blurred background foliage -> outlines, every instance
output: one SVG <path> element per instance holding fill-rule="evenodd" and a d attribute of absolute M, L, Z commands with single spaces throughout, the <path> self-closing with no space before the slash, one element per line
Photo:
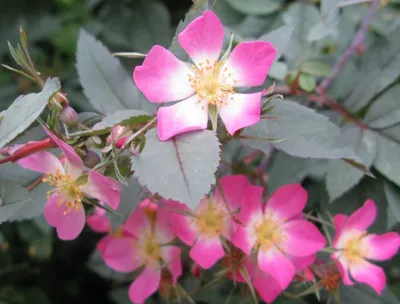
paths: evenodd
<path fill-rule="evenodd" d="M 18 29 L 21 24 L 29 37 L 31 56 L 43 75 L 60 77 L 63 89 L 68 95 L 72 105 L 79 112 L 94 111 L 81 90 L 75 66 L 76 60 L 75 56 L 78 34 L 81 27 L 97 37 L 112 51 L 128 51 L 147 52 L 155 43 L 169 47 L 177 26 L 193 3 L 189 0 L 14 0 L 1 4 L 0 21 L 0 62 L 13 66 L 6 40 L 15 45 L 19 39 Z M 126 290 L 128 280 L 106 268 L 93 251 L 100 236 L 87 229 L 78 239 L 72 242 L 59 241 L 43 219 L 39 218 L 15 223 L 5 223 L 0 226 L 0 304 L 94 303 L 99 304 L 107 303 L 124 304 L 129 303 Z M 366 3 L 344 6 L 341 10 L 339 26 L 331 34 L 320 39 L 321 32 L 316 29 L 312 32 L 313 37 L 305 37 L 325 17 L 320 15 L 318 1 L 252 0 L 219 0 L 215 10 L 226 26 L 236 33 L 235 40 L 258 38 L 284 25 L 296 24 L 294 32 L 289 42 L 290 51 L 271 69 L 270 76 L 279 84 L 293 84 L 293 79 L 298 79 L 297 84 L 304 91 L 313 91 L 320 80 L 329 75 L 332 65 L 350 44 L 368 7 Z M 399 65 L 399 36 L 393 36 L 393 32 L 400 23 L 400 0 L 385 0 L 374 19 L 362 45 L 357 49 L 356 56 L 361 57 L 370 46 L 390 42 L 385 51 L 393 50 L 385 63 L 386 84 L 381 77 L 380 90 L 397 81 Z M 324 183 L 315 181 L 321 173 L 318 166 L 319 162 L 311 160 L 313 170 L 307 160 L 301 163 L 282 153 L 278 153 L 269 169 L 269 191 L 284 183 L 298 181 L 308 176 L 304 183 L 311 194 L 308 209 L 329 202 Z M 380 232 L 398 226 L 397 213 L 388 207 L 383 186 L 383 177 L 374 172 L 379 177 L 376 182 L 366 176 L 355 188 L 345 194 L 341 193 L 336 197 L 340 202 L 325 207 L 335 214 L 346 206 L 352 211 L 369 196 L 381 203 L 379 211 L 382 220 L 375 225 Z M 6 109 L 18 95 L 38 90 L 31 81 L 0 67 L 0 110 Z M 360 78 L 366 78 L 353 98 L 357 101 L 363 98 L 367 83 L 372 83 L 378 77 L 372 73 L 363 73 L 355 63 L 358 58 L 348 63 L 331 88 L 329 93 L 340 100 L 347 86 Z M 224 303 L 233 285 L 227 282 L 219 288 L 209 289 L 198 296 L 197 303 Z M 389 284 L 392 292 L 400 297 L 400 257 L 384 264 L 389 271 Z M 130 74 L 139 61 L 121 59 Z M 362 303 L 398 303 L 395 298 L 374 299 Z M 369 64 L 361 65 L 365 71 L 374 71 L 378 60 L 370 59 Z M 348 106 L 363 116 L 363 107 L 359 107 L 350 99 Z M 183 282 L 189 291 L 194 283 L 188 279 Z M 288 298 L 276 301 L 280 303 L 292 303 L 297 301 Z M 161 303 L 160 297 L 156 296 L 148 302 Z M 315 297 L 306 298 L 308 303 L 317 303 Z M 231 303 L 240 303 L 239 298 L 231 297 Z M 400 203 L 400 195 L 393 199 Z M 244 173 L 239 168 L 236 173 Z M 249 175 L 248 167 L 244 172 Z M 191 272 L 187 265 L 186 272 Z"/>

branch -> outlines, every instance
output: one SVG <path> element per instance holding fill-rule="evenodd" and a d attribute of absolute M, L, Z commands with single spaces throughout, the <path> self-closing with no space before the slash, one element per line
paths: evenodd
<path fill-rule="evenodd" d="M 324 79 L 324 81 L 317 87 L 316 91 L 319 93 L 325 92 L 330 86 L 335 77 L 336 77 L 344 65 L 351 57 L 360 45 L 364 42 L 365 36 L 370 24 L 372 21 L 379 7 L 380 0 L 372 0 L 367 14 L 363 20 L 357 33 L 354 39 L 349 47 L 345 51 L 342 56 L 338 59 L 336 63 L 332 69 L 331 75 Z"/>
<path fill-rule="evenodd" d="M 33 142 L 29 142 L 25 144 L 20 148 L 13 154 L 0 160 L 0 164 L 6 163 L 9 162 L 14 162 L 29 155 L 45 149 L 56 147 L 56 145 L 51 138 L 46 138 L 46 139 L 39 141 Z"/>

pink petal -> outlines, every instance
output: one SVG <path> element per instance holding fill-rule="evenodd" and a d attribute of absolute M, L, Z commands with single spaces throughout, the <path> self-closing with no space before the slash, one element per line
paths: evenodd
<path fill-rule="evenodd" d="M 57 144 L 64 154 L 68 162 L 67 166 L 66 171 L 74 179 L 78 178 L 82 173 L 84 169 L 84 165 L 82 160 L 79 156 L 75 151 L 73 147 L 70 146 L 58 138 L 46 128 L 44 128 L 45 131 L 53 141 Z"/>
<path fill-rule="evenodd" d="M 222 201 L 225 205 L 225 203 L 230 206 L 231 210 L 234 210 L 242 206 L 244 198 L 247 196 L 245 192 L 249 186 L 249 182 L 245 176 L 241 175 L 233 175 L 231 176 L 225 176 L 220 179 L 215 191 L 214 195 L 217 200 Z"/>
<path fill-rule="evenodd" d="M 218 17 L 211 11 L 205 11 L 202 16 L 199 17 L 192 21 L 178 36 L 179 42 L 184 49 L 195 63 L 198 64 L 208 59 L 212 62 L 218 59 L 222 49 L 224 34 L 224 29 Z"/>
<path fill-rule="evenodd" d="M 261 100 L 262 92 L 245 94 L 236 93 L 232 94 L 227 100 L 227 104 L 220 107 L 218 109 L 219 114 L 229 134 L 233 135 L 238 130 L 242 128 L 256 124 L 259 121 L 261 112 L 260 105 Z"/>
<path fill-rule="evenodd" d="M 270 275 L 264 272 L 260 271 L 258 271 L 255 275 L 252 281 L 254 287 L 261 298 L 267 303 L 272 303 L 276 298 L 283 290 L 280 285 L 278 281 Z"/>
<path fill-rule="evenodd" d="M 255 235 L 251 231 L 251 230 L 246 227 L 239 227 L 235 232 L 232 239 L 232 243 L 246 254 L 249 256 L 251 252 L 251 250 L 255 244 L 256 243 L 256 239 Z"/>
<path fill-rule="evenodd" d="M 336 248 L 338 242 L 342 234 L 343 230 L 343 229 L 348 218 L 348 216 L 342 214 L 338 214 L 334 217 L 335 235 L 332 244 L 333 247 Z"/>
<path fill-rule="evenodd" d="M 375 265 L 364 260 L 360 263 L 355 265 L 351 265 L 350 270 L 351 275 L 356 281 L 367 284 L 371 287 L 380 295 L 385 287 L 386 283 L 386 277 L 384 272 L 382 268 Z"/>
<path fill-rule="evenodd" d="M 295 267 L 296 271 L 297 272 L 301 271 L 305 269 L 315 261 L 316 256 L 314 254 L 309 256 L 303 257 L 290 257 L 290 259 L 292 263 Z"/>
<path fill-rule="evenodd" d="M 303 220 L 295 220 L 293 221 L 286 222 L 283 226 L 286 236 L 282 246 L 284 251 L 289 254 L 294 256 L 303 257 L 309 256 L 317 252 L 325 247 L 326 241 L 324 237 L 315 225 L 307 221 Z"/>
<path fill-rule="evenodd" d="M 341 253 L 335 253 L 331 255 L 332 260 L 334 260 L 336 264 L 338 270 L 342 278 L 344 284 L 349 285 L 349 286 L 354 285 L 354 283 L 351 279 L 349 273 L 349 266 L 347 262 L 341 255 Z"/>
<path fill-rule="evenodd" d="M 167 246 L 165 247 L 161 247 L 161 256 L 166 263 L 172 275 L 173 283 L 176 284 L 177 280 L 182 274 L 181 254 L 181 250 L 179 247 L 173 246 Z"/>
<path fill-rule="evenodd" d="M 134 247 L 134 239 L 130 238 L 123 237 L 121 238 L 114 238 L 109 241 L 105 249 L 103 257 L 105 262 L 107 266 L 117 271 L 124 272 L 130 272 L 136 269 L 142 264 L 139 258 L 139 254 L 136 251 Z"/>
<path fill-rule="evenodd" d="M 212 238 L 199 238 L 194 245 L 190 251 L 190 257 L 198 264 L 204 269 L 208 269 L 214 265 L 218 260 L 224 256 L 224 251 L 220 240 L 217 236 Z"/>
<path fill-rule="evenodd" d="M 174 239 L 175 235 L 173 228 L 170 222 L 170 213 L 164 209 L 163 208 L 159 208 L 157 212 L 156 224 L 155 229 L 156 237 L 159 243 L 164 244 L 170 242 Z"/>
<path fill-rule="evenodd" d="M 120 200 L 120 194 L 121 186 L 118 181 L 110 177 L 104 176 L 94 171 L 88 171 L 88 182 L 84 186 L 80 187 L 84 194 L 90 197 L 95 198 L 110 206 L 114 210 L 116 210 L 119 204 Z"/>
<path fill-rule="evenodd" d="M 368 199 L 364 204 L 362 207 L 357 210 L 351 215 L 349 217 L 345 225 L 346 225 L 345 229 L 347 230 L 354 229 L 362 231 L 368 230 L 366 229 L 370 226 L 371 226 L 375 219 L 377 215 L 377 211 L 375 203 L 372 200 Z"/>
<path fill-rule="evenodd" d="M 86 218 L 85 217 L 85 211 L 82 205 L 78 210 L 74 209 L 67 211 L 68 208 L 64 205 L 58 206 L 59 198 L 57 195 L 52 195 L 47 202 L 44 208 L 44 216 L 46 220 L 51 226 L 56 227 L 58 237 L 63 240 L 73 240 L 80 234 L 84 227 Z M 68 212 L 65 215 L 64 212 Z"/>
<path fill-rule="evenodd" d="M 283 220 L 288 220 L 292 218 L 302 212 L 307 202 L 308 195 L 305 189 L 299 184 L 288 184 L 277 189 L 268 200 L 267 204 L 267 208 L 273 211 L 274 215 L 276 215 Z"/>
<path fill-rule="evenodd" d="M 400 235 L 396 232 L 391 232 L 381 235 L 371 234 L 366 236 L 364 240 L 366 242 L 368 250 L 368 254 L 367 258 L 370 259 L 380 261 L 386 260 L 391 258 L 398 252 L 400 244 Z"/>
<path fill-rule="evenodd" d="M 250 86 L 260 86 L 264 81 L 276 55 L 276 49 L 268 42 L 255 41 L 253 42 L 244 42 L 235 47 L 228 59 L 223 69 L 226 67 L 228 69 L 227 72 L 232 74 L 231 79 L 237 82 L 231 81 L 232 85 L 247 87 Z"/>
<path fill-rule="evenodd" d="M 145 213 L 143 209 L 139 207 L 137 207 L 134 211 L 130 216 L 125 223 L 124 228 L 127 232 L 134 236 L 138 236 L 141 233 L 145 231 L 149 231 L 151 230 L 151 226 Z"/>
<path fill-rule="evenodd" d="M 250 186 L 247 190 L 245 199 L 242 207 L 238 217 L 243 224 L 247 224 L 253 220 L 257 217 L 262 218 L 263 216 L 262 205 L 263 207 L 262 200 L 262 195 L 264 188 L 257 186 Z"/>
<path fill-rule="evenodd" d="M 101 256 L 104 261 L 105 258 L 105 253 L 108 245 L 111 240 L 113 240 L 113 237 L 109 235 L 106 235 L 97 242 L 96 247 L 98 251 L 99 251 Z"/>
<path fill-rule="evenodd" d="M 205 103 L 198 103 L 198 96 L 194 95 L 174 105 L 166 107 L 161 107 L 158 111 L 157 115 L 158 123 L 158 134 L 161 140 L 165 141 L 178 134 L 195 130 L 203 130 L 207 128 L 208 118 L 207 106 L 202 105 Z"/>
<path fill-rule="evenodd" d="M 94 214 L 91 215 L 87 217 L 87 223 L 90 228 L 95 232 L 100 233 L 104 233 L 110 231 L 111 227 L 110 224 L 110 220 L 107 216 L 105 210 L 101 208 L 96 206 Z"/>
<path fill-rule="evenodd" d="M 40 151 L 36 153 L 28 156 L 19 160 L 18 163 L 20 165 L 24 168 L 35 171 L 43 173 L 50 173 L 55 174 L 58 169 L 60 173 L 64 173 L 64 169 L 62 164 L 58 158 L 49 152 L 45 151 Z"/>
<path fill-rule="evenodd" d="M 195 241 L 197 236 L 197 232 L 194 228 L 194 226 L 191 222 L 194 218 L 190 216 L 182 214 L 182 212 L 186 212 L 190 213 L 191 211 L 186 205 L 175 201 L 170 200 L 162 203 L 162 207 L 164 204 L 165 210 L 169 210 L 170 218 L 170 223 L 173 230 L 177 237 L 188 246 L 192 246 Z"/>
<path fill-rule="evenodd" d="M 279 284 L 282 290 L 286 289 L 292 280 L 294 276 L 296 271 L 294 265 L 280 251 L 274 247 L 273 247 L 268 250 L 264 251 L 259 249 L 258 256 L 258 264 L 261 270 L 271 275 Z"/>
<path fill-rule="evenodd" d="M 194 75 L 187 65 L 175 57 L 172 53 L 161 46 L 155 45 L 147 55 L 142 65 L 135 68 L 133 75 L 133 79 L 140 90 L 150 102 L 157 103 L 161 103 L 171 101 L 175 101 L 187 98 L 196 92 L 191 86 L 188 75 Z"/>
<path fill-rule="evenodd" d="M 130 286 L 129 291 L 129 297 L 132 302 L 136 304 L 140 304 L 144 303 L 146 299 L 156 292 L 159 286 L 161 275 L 160 269 L 154 269 L 147 266 L 140 274 L 136 279 Z"/>

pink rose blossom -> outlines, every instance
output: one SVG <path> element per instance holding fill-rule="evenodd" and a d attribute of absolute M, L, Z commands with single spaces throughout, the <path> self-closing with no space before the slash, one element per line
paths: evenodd
<path fill-rule="evenodd" d="M 45 129 L 46 132 L 58 146 L 62 151 L 66 159 L 64 164 L 55 156 L 49 152 L 43 151 L 30 155 L 18 161 L 21 167 L 48 174 L 43 180 L 56 188 L 48 193 L 48 200 L 44 208 L 44 215 L 47 221 L 51 226 L 55 227 L 59 238 L 63 240 L 71 240 L 76 238 L 81 232 L 85 224 L 85 212 L 82 201 L 83 197 L 88 197 L 97 199 L 110 206 L 114 210 L 118 207 L 120 199 L 120 184 L 112 178 L 104 176 L 94 171 L 89 171 L 87 174 L 83 175 L 84 166 L 82 160 L 76 153 L 73 148 L 59 139 L 53 134 L 49 130 Z"/>
<path fill-rule="evenodd" d="M 104 259 L 107 265 L 115 270 L 123 272 L 130 272 L 140 267 L 144 266 L 143 270 L 129 288 L 129 294 L 130 300 L 134 303 L 142 303 L 159 288 L 163 268 L 168 268 L 172 276 L 173 284 L 176 284 L 178 278 L 182 273 L 182 269 L 180 257 L 181 251 L 177 246 L 167 245 L 174 239 L 174 234 L 168 222 L 169 213 L 162 208 L 159 208 L 148 199 L 141 203 L 131 215 L 128 219 L 123 228 L 130 234 L 109 240 L 104 253 Z"/>
<path fill-rule="evenodd" d="M 186 205 L 176 202 L 168 201 L 166 204 L 169 208 L 178 210 L 179 212 L 172 212 L 171 217 L 171 224 L 177 236 L 186 244 L 192 247 L 189 254 L 192 259 L 200 266 L 205 269 L 212 267 L 216 262 L 224 256 L 224 250 L 221 241 L 221 236 L 230 241 L 234 229 L 234 223 L 232 219 L 232 213 L 248 200 L 255 196 L 261 195 L 263 188 L 255 186 L 250 186 L 247 180 L 244 176 L 227 176 L 220 179 L 219 186 L 217 186 L 214 197 L 204 198 L 199 204 L 194 211 L 190 210 Z"/>
<path fill-rule="evenodd" d="M 100 207 L 96 206 L 92 215 L 87 216 L 87 223 L 90 228 L 95 232 L 100 233 L 105 233 L 109 232 L 111 228 L 110 221 L 106 214 L 107 214 L 106 210 Z"/>
<path fill-rule="evenodd" d="M 179 103 L 166 107 L 161 107 L 158 111 L 158 133 L 161 140 L 167 140 L 177 134 L 193 130 L 207 129 L 208 111 L 212 106 L 218 112 L 228 132 L 232 135 L 241 128 L 252 125 L 258 122 L 260 118 L 260 104 L 262 92 L 243 94 L 235 92 L 235 87 L 248 87 L 262 85 L 267 75 L 269 69 L 276 55 L 276 51 L 270 43 L 261 41 L 244 42 L 235 47 L 228 59 L 220 58 L 224 36 L 224 28 L 218 17 L 211 11 L 206 11 L 187 26 L 178 36 L 179 43 L 188 54 L 195 65 L 185 63 L 176 58 L 171 52 L 160 46 L 154 46 L 147 55 L 142 65 L 136 68 L 133 75 L 134 81 L 150 102 L 161 103 L 172 101 L 180 101 Z"/>
<path fill-rule="evenodd" d="M 307 192 L 298 184 L 289 184 L 278 189 L 270 198 L 264 207 L 261 202 L 261 194 L 244 204 L 242 209 L 238 217 L 244 226 L 239 226 L 233 237 L 233 244 L 244 251 L 247 255 L 251 254 L 252 248 L 257 254 L 258 267 L 269 276 L 275 279 L 282 290 L 286 289 L 295 275 L 296 271 L 295 259 L 304 258 L 308 258 L 324 247 L 326 242 L 323 236 L 313 224 L 303 219 L 302 211 L 306 205 L 307 197 Z"/>
<path fill-rule="evenodd" d="M 364 205 L 349 216 L 341 214 L 336 215 L 334 219 L 335 227 L 336 232 L 332 247 L 339 250 L 331 256 L 336 262 L 338 268 L 343 280 L 346 285 L 354 285 L 353 280 L 367 284 L 373 288 L 379 294 L 381 294 L 386 284 L 386 277 L 383 269 L 369 262 L 370 260 L 379 261 L 383 261 L 391 258 L 397 253 L 400 245 L 400 239 L 399 234 L 395 232 L 391 232 L 380 235 L 367 233 L 367 229 L 371 226 L 375 219 L 377 214 L 377 210 L 375 204 L 372 200 L 367 200 Z"/>

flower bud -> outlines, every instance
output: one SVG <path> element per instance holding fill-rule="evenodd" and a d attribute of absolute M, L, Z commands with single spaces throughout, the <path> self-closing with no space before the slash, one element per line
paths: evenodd
<path fill-rule="evenodd" d="M 86 155 L 83 159 L 83 161 L 86 167 L 90 168 L 94 168 L 101 160 L 99 155 L 93 151 L 92 150 L 88 150 Z"/>
<path fill-rule="evenodd" d="M 60 120 L 64 123 L 69 126 L 73 126 L 77 124 L 78 122 L 78 115 L 74 109 L 72 107 L 68 106 L 64 108 L 60 115 Z"/>

